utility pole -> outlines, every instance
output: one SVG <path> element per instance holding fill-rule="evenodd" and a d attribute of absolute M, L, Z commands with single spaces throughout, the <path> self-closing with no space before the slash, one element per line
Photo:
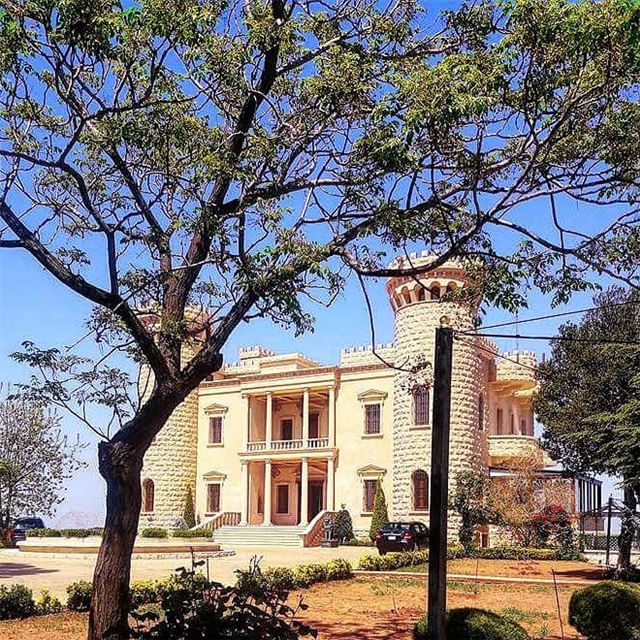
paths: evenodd
<path fill-rule="evenodd" d="M 435 343 L 434 384 L 431 459 L 430 535 L 427 608 L 428 614 L 427 636 L 429 640 L 445 640 L 446 592 L 448 484 L 449 462 L 449 445 L 453 336 L 453 330 L 447 327 L 448 319 L 444 316 L 441 320 L 441 327 L 436 328 Z"/>

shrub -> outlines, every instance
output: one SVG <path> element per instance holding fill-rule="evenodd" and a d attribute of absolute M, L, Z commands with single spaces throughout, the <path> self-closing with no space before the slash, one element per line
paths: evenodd
<path fill-rule="evenodd" d="M 499 547 L 481 548 L 475 547 L 469 551 L 469 555 L 483 559 L 500 560 L 536 560 L 540 561 L 551 560 L 574 560 L 585 561 L 584 556 L 575 549 L 569 550 L 543 548 L 511 547 Z"/>
<path fill-rule="evenodd" d="M 569 621 L 579 632 L 590 640 L 636 640 L 640 635 L 640 590 L 636 587 L 628 584 L 616 582 L 609 583 L 603 582 L 572 593 L 569 605 Z"/>
<path fill-rule="evenodd" d="M 445 627 L 445 637 L 457 640 L 529 640 L 529 635 L 520 625 L 492 612 L 473 608 L 457 608 L 447 612 Z M 413 640 L 427 640 L 427 619 L 424 615 L 418 620 L 413 629 Z"/>
<path fill-rule="evenodd" d="M 326 581 L 327 577 L 327 569 L 326 565 L 314 563 L 315 564 L 300 565 L 294 568 L 293 572 L 296 588 L 305 588 L 315 583 Z"/>
<path fill-rule="evenodd" d="M 63 607 L 59 599 L 54 596 L 47 590 L 42 590 L 35 602 L 36 612 L 37 615 L 47 615 L 62 612 Z"/>
<path fill-rule="evenodd" d="M 244 586 L 229 587 L 205 581 L 192 571 L 180 570 L 179 576 L 169 579 L 170 588 L 161 598 L 162 616 L 146 609 L 133 611 L 131 615 L 135 622 L 130 635 L 137 640 L 174 639 L 192 637 L 249 639 L 258 638 L 265 640 L 295 640 L 304 636 L 316 637 L 317 632 L 295 618 L 297 611 L 286 604 L 288 593 L 274 591 L 265 585 L 264 577 L 255 559 L 249 570 L 238 572 Z M 257 591 L 253 586 L 262 586 L 262 591 Z"/>
<path fill-rule="evenodd" d="M 375 540 L 375 535 L 377 531 L 389 523 L 388 511 L 384 492 L 381 481 L 379 478 L 376 485 L 376 491 L 374 499 L 374 505 L 369 534 L 371 540 Z"/>
<path fill-rule="evenodd" d="M 204 530 L 178 529 L 171 532 L 171 536 L 177 538 L 210 538 L 211 536 Z"/>
<path fill-rule="evenodd" d="M 336 514 L 333 523 L 333 529 L 332 534 L 334 538 L 339 540 L 341 544 L 350 543 L 354 538 L 353 525 L 351 516 L 348 510 L 347 510 L 343 504 L 341 508 Z"/>
<path fill-rule="evenodd" d="M 375 545 L 371 539 L 367 537 L 368 538 L 355 538 L 341 542 L 341 545 L 345 546 L 362 547 L 374 547 Z"/>
<path fill-rule="evenodd" d="M 67 599 L 67 608 L 72 611 L 83 612 L 90 610 L 92 585 L 89 581 L 81 580 L 70 584 L 66 587 Z"/>
<path fill-rule="evenodd" d="M 4 620 L 25 618 L 36 614 L 36 605 L 33 599 L 32 591 L 24 585 L 16 584 L 8 587 L 0 584 L 0 620 Z"/>
<path fill-rule="evenodd" d="M 427 563 L 429 558 L 429 550 L 422 550 L 411 552 L 394 552 L 381 556 L 374 555 L 364 556 L 360 558 L 357 568 L 365 571 L 393 571 L 403 567 Z M 447 559 L 452 560 L 464 557 L 465 555 L 463 547 L 459 545 L 450 545 L 447 550 Z"/>
<path fill-rule="evenodd" d="M 26 532 L 28 537 L 76 537 L 83 538 L 91 536 L 102 536 L 103 532 L 103 528 L 89 528 L 67 529 L 53 529 L 45 528 L 43 529 L 33 529 Z"/>
<path fill-rule="evenodd" d="M 190 528 L 194 527 L 196 523 L 194 503 L 192 489 L 190 485 L 189 485 L 186 492 L 185 499 L 185 503 L 183 515 L 184 522 L 186 527 Z"/>
<path fill-rule="evenodd" d="M 289 591 L 297 587 L 296 577 L 293 570 L 289 568 L 278 567 L 276 568 L 267 569 L 263 574 L 265 580 L 268 586 L 275 591 Z"/>
<path fill-rule="evenodd" d="M 159 527 L 150 527 L 142 530 L 140 535 L 144 538 L 167 538 L 168 534 L 167 530 L 163 528 Z"/>
<path fill-rule="evenodd" d="M 326 580 L 330 581 L 347 579 L 352 576 L 352 568 L 350 562 L 344 559 L 338 559 L 327 562 L 326 566 L 327 570 Z"/>
<path fill-rule="evenodd" d="M 613 567 L 606 567 L 604 570 L 604 577 L 610 580 L 614 580 L 622 582 L 627 582 L 640 583 L 640 566 L 635 565 L 631 565 L 625 568 Z"/>

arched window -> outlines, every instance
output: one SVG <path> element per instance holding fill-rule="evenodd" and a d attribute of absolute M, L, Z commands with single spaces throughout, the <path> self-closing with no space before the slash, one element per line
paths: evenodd
<path fill-rule="evenodd" d="M 417 512 L 420 511 L 427 511 L 429 507 L 429 478 L 427 473 L 423 470 L 419 469 L 419 470 L 414 471 L 411 477 L 412 487 L 412 510 Z"/>
<path fill-rule="evenodd" d="M 480 431 L 484 430 L 484 421 L 485 405 L 484 396 L 481 392 L 478 399 L 478 427 Z"/>
<path fill-rule="evenodd" d="M 429 424 L 429 388 L 425 385 L 419 385 L 414 388 L 413 393 L 413 421 L 415 426 L 423 426 Z"/>
<path fill-rule="evenodd" d="M 404 299 L 405 304 L 411 304 L 412 302 L 411 295 L 407 287 L 404 287 L 401 292 L 402 295 Z"/>
<path fill-rule="evenodd" d="M 452 292 L 456 290 L 457 286 L 455 282 L 449 282 L 446 289 L 447 291 L 447 293 Z"/>
<path fill-rule="evenodd" d="M 426 292 L 424 286 L 420 285 L 417 288 L 417 297 L 418 301 L 425 301 L 426 299 Z"/>
<path fill-rule="evenodd" d="M 439 300 L 441 297 L 441 288 L 439 284 L 440 283 L 434 283 L 430 288 L 431 295 L 431 299 L 434 300 Z"/>
<path fill-rule="evenodd" d="M 149 479 L 144 479 L 142 486 L 142 511 L 146 513 L 150 513 L 154 511 L 154 503 L 155 491 L 154 484 L 153 480 Z"/>

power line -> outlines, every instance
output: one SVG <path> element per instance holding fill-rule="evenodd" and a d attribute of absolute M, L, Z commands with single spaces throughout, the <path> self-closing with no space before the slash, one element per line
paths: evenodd
<path fill-rule="evenodd" d="M 478 331 L 482 331 L 488 329 L 498 328 L 549 319 L 578 314 L 596 310 L 634 304 L 635 305 L 640 304 L 638 301 L 623 301 L 625 302 L 614 303 L 598 306 L 594 306 L 576 310 L 556 313 L 531 318 L 521 319 L 517 318 L 516 320 L 478 327 Z"/>
<path fill-rule="evenodd" d="M 467 332 L 457 332 L 461 335 L 473 337 L 486 337 L 512 339 L 540 340 L 551 341 L 563 341 L 594 344 L 631 345 L 636 345 L 640 346 L 640 340 L 619 340 L 601 339 L 575 338 L 560 336 L 523 335 L 518 333 L 514 334 L 487 333 Z"/>

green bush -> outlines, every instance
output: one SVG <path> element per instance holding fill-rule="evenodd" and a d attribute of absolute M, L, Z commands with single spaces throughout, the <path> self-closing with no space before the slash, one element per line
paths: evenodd
<path fill-rule="evenodd" d="M 590 640 L 636 640 L 640 637 L 640 590 L 635 586 L 618 582 L 603 582 L 572 593 L 569 605 L 569 621 L 579 632 Z"/>
<path fill-rule="evenodd" d="M 276 568 L 270 568 L 263 572 L 263 576 L 268 586 L 275 591 L 279 592 L 284 591 L 289 591 L 297 587 L 296 577 L 293 570 L 289 568 L 278 567 Z"/>
<path fill-rule="evenodd" d="M 53 529 L 45 528 L 43 529 L 33 529 L 26 532 L 28 537 L 74 537 L 83 538 L 91 536 L 102 536 L 103 532 L 103 528 L 92 528 L 84 529 L 86 528 L 72 529 Z"/>
<path fill-rule="evenodd" d="M 342 546 L 365 547 L 372 547 L 376 544 L 368 538 L 364 539 L 360 538 L 353 538 L 353 539 L 342 542 L 341 543 Z"/>
<path fill-rule="evenodd" d="M 529 634 L 519 625 L 510 621 L 499 615 L 489 611 L 471 608 L 457 608 L 447 612 L 445 627 L 445 635 L 447 639 L 456 640 L 529 640 Z M 413 640 L 427 640 L 427 623 L 426 616 L 422 616 L 415 625 L 412 634 Z"/>
<path fill-rule="evenodd" d="M 335 515 L 332 526 L 332 537 L 339 540 L 341 544 L 348 543 L 354 539 L 353 525 L 351 516 L 348 510 L 347 510 L 343 504 L 341 508 Z"/>
<path fill-rule="evenodd" d="M 16 584 L 8 587 L 0 584 L 0 620 L 7 620 L 12 619 L 25 618 L 36 614 L 36 604 L 34 601 L 32 591 L 24 585 Z"/>
<path fill-rule="evenodd" d="M 535 560 L 539 561 L 554 560 L 575 560 L 584 561 L 582 554 L 571 552 L 564 552 L 560 549 L 544 548 L 512 547 L 495 547 L 483 548 L 475 547 L 470 551 L 469 555 L 483 559 L 498 560 Z"/>
<path fill-rule="evenodd" d="M 203 530 L 181 529 L 176 529 L 171 532 L 171 536 L 175 538 L 211 538 L 210 534 Z"/>
<path fill-rule="evenodd" d="M 378 479 L 376 487 L 376 492 L 374 498 L 374 504 L 369 533 L 371 540 L 375 540 L 375 533 L 389 523 L 388 511 L 384 492 L 381 480 Z"/>
<path fill-rule="evenodd" d="M 168 538 L 168 530 L 160 527 L 150 527 L 142 530 L 140 534 L 142 538 Z"/>
<path fill-rule="evenodd" d="M 296 588 L 305 588 L 315 583 L 327 581 L 327 569 L 326 565 L 315 563 L 311 564 L 295 566 L 293 572 Z"/>
<path fill-rule="evenodd" d="M 185 499 L 185 503 L 184 507 L 183 516 L 184 521 L 187 528 L 191 528 L 195 526 L 196 522 L 194 502 L 192 489 L 190 485 L 189 485 L 186 492 Z"/>
<path fill-rule="evenodd" d="M 46 615 L 58 613 L 62 611 L 63 607 L 59 599 L 54 596 L 47 590 L 42 590 L 35 602 L 36 610 L 36 615 Z"/>
<path fill-rule="evenodd" d="M 358 563 L 357 569 L 365 571 L 392 571 L 404 567 L 427 563 L 429 558 L 429 550 L 421 550 L 412 552 L 395 552 L 389 553 L 383 556 L 377 555 L 370 555 L 361 557 Z M 447 559 L 452 560 L 464 557 L 465 553 L 463 547 L 459 545 L 452 545 L 447 548 Z"/>
<path fill-rule="evenodd" d="M 352 568 L 350 562 L 344 559 L 337 559 L 328 562 L 326 565 L 327 571 L 326 579 L 329 581 L 341 580 L 350 578 L 352 575 Z"/>
<path fill-rule="evenodd" d="M 92 584 L 84 579 L 70 584 L 66 587 L 67 599 L 67 608 L 72 611 L 83 612 L 90 610 Z"/>

